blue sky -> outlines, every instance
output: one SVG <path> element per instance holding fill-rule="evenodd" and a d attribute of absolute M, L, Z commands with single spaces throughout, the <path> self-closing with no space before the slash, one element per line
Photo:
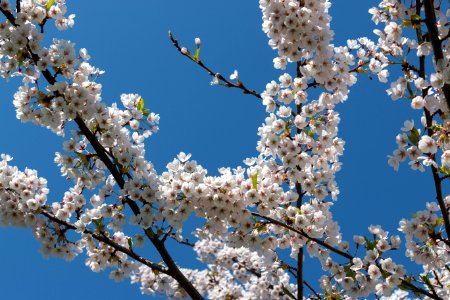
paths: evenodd
<path fill-rule="evenodd" d="M 188 152 L 213 175 L 219 167 L 241 165 L 243 159 L 256 155 L 257 129 L 266 116 L 264 108 L 257 99 L 234 90 L 209 85 L 210 76 L 176 52 L 166 34 L 170 29 L 181 44 L 194 48 L 194 38 L 198 36 L 202 39 L 201 58 L 214 70 L 228 76 L 237 68 L 241 81 L 251 88 L 262 92 L 266 83 L 276 79 L 282 74 L 271 66 L 275 53 L 267 44 L 267 38 L 261 30 L 261 14 L 256 1 L 231 0 L 227 1 L 143 1 L 95 1 L 80 0 L 68 2 L 69 11 L 76 14 L 76 26 L 64 33 L 47 30 L 48 34 L 68 39 L 91 52 L 92 64 L 107 71 L 100 80 L 103 85 L 103 100 L 109 103 L 119 102 L 120 93 L 138 93 L 143 96 L 148 107 L 161 115 L 161 131 L 147 141 L 147 158 L 153 162 L 160 172 L 180 151 Z M 430 174 L 411 172 L 406 164 L 401 165 L 399 174 L 388 166 L 386 156 L 395 149 L 395 137 L 406 119 L 418 118 L 405 101 L 392 102 L 385 92 L 387 86 L 361 76 L 357 85 L 352 88 L 349 100 L 338 107 L 342 119 L 340 134 L 346 141 L 343 170 L 338 174 L 341 195 L 333 210 L 346 239 L 351 240 L 353 234 L 366 234 L 369 224 L 380 224 L 391 232 L 395 232 L 400 219 L 424 208 L 425 202 L 435 199 Z M 28 229 L 0 228 L 0 255 L 3 261 L 0 270 L 1 299 L 78 299 L 81 295 L 85 300 L 98 299 L 142 299 L 138 287 L 130 285 L 128 281 L 118 284 L 108 279 L 108 273 L 95 274 L 84 266 L 84 258 L 80 257 L 70 264 L 55 258 L 44 260 L 38 251 L 39 246 Z M 45 129 L 22 123 L 16 119 L 12 104 L 12 96 L 19 82 L 12 79 L 8 84 L 0 82 L 0 152 L 11 154 L 19 168 L 29 167 L 38 170 L 40 175 L 48 179 L 52 198 L 58 201 L 68 184 L 59 174 L 59 170 L 53 162 L 54 152 L 60 151 L 63 140 Z M 373 26 L 367 11 L 370 7 L 369 1 L 334 1 L 331 11 L 336 45 L 344 45 L 347 38 L 372 37 Z M 184 249 L 174 248 L 175 256 L 180 258 Z M 314 283 L 317 270 L 307 271 Z M 152 253 L 149 248 L 142 253 Z"/>

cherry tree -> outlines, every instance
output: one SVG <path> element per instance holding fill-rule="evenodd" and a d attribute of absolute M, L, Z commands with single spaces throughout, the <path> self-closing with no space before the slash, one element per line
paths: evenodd
<path fill-rule="evenodd" d="M 145 140 L 158 131 L 160 115 L 149 110 L 141 94 L 122 94 L 120 104 L 107 105 L 101 100 L 102 86 L 96 81 L 104 72 L 90 64 L 88 51 L 66 40 L 54 39 L 48 45 L 45 28 L 52 23 L 62 31 L 74 26 L 74 15 L 70 14 L 64 0 L 19 0 L 12 2 L 1 0 L 0 7 L 3 19 L 0 25 L 0 71 L 3 78 L 19 77 L 23 80 L 13 100 L 18 119 L 44 127 L 65 139 L 62 149 L 55 156 L 55 162 L 71 183 L 62 199 L 52 199 L 46 181 L 36 170 L 15 168 L 11 155 L 2 154 L 0 165 L 0 224 L 4 226 L 29 227 L 40 244 L 42 253 L 70 261 L 82 253 L 86 258 L 86 265 L 94 272 L 107 271 L 116 282 L 126 279 L 139 284 L 143 294 L 162 294 L 171 298 L 216 299 L 353 299 L 375 295 L 382 299 L 450 299 L 450 225 L 449 216 L 450 198 L 443 189 L 450 175 L 449 112 L 450 103 L 449 30 L 450 6 L 442 1 L 422 0 L 412 1 L 384 0 L 370 10 L 376 35 L 374 39 L 364 37 L 347 41 L 346 45 L 334 45 L 329 0 L 259 0 L 263 28 L 276 55 L 272 64 L 281 73 L 260 92 L 246 85 L 237 71 L 227 77 L 209 66 L 199 54 L 203 44 L 199 38 L 188 48 L 170 32 L 169 37 L 176 50 L 211 76 L 211 84 L 239 90 L 261 102 L 268 115 L 259 129 L 255 157 L 245 158 L 243 166 L 221 168 L 215 177 L 183 151 L 159 174 L 145 155 Z M 339 187 L 335 174 L 341 170 L 345 142 L 339 135 L 340 116 L 335 108 L 347 99 L 359 76 L 372 76 L 387 85 L 387 94 L 394 100 L 410 101 L 412 110 L 421 110 L 420 120 L 406 120 L 395 140 L 397 146 L 387 162 L 396 172 L 403 163 L 433 179 L 436 201 L 424 203 L 424 209 L 399 222 L 401 235 L 390 235 L 379 225 L 371 226 L 365 236 L 355 235 L 352 241 L 343 240 L 338 221 L 332 218 L 332 204 L 339 199 Z M 174 260 L 167 243 L 171 239 L 196 254 L 203 263 L 204 269 L 189 269 Z M 307 258 L 316 260 L 324 271 L 318 283 L 304 280 L 304 262 Z M 192 217 L 200 224 L 188 240 L 182 230 Z M 404 242 L 406 261 L 398 261 L 391 257 L 391 251 L 398 249 Z M 151 247 L 162 259 L 155 261 L 142 255 L 141 247 Z M 409 273 L 404 265 L 409 259 L 423 268 L 419 274 Z"/>

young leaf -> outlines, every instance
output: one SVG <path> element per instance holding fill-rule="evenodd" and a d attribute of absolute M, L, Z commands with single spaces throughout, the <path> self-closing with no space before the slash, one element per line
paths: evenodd
<path fill-rule="evenodd" d="M 88 167 L 89 163 L 89 160 L 87 155 L 77 152 L 74 152 L 79 156 L 81 164 L 86 167 Z"/>
<path fill-rule="evenodd" d="M 150 113 L 150 109 L 144 107 L 141 111 L 142 111 L 143 115 L 146 117 L 148 117 Z"/>
<path fill-rule="evenodd" d="M 418 128 L 413 127 L 413 128 L 408 136 L 409 141 L 414 145 L 416 145 L 417 146 L 420 139 L 420 135 L 418 130 L 416 129 Z"/>
<path fill-rule="evenodd" d="M 132 250 L 133 242 L 132 244 L 132 239 L 129 237 L 127 238 L 129 249 Z"/>
<path fill-rule="evenodd" d="M 404 27 L 412 27 L 412 21 L 410 20 L 404 20 L 401 25 Z"/>
<path fill-rule="evenodd" d="M 438 218 L 435 223 L 435 226 L 438 226 L 444 224 L 444 219 L 442 218 Z"/>
<path fill-rule="evenodd" d="M 143 111 L 145 103 L 143 98 L 141 97 L 138 103 L 137 108 L 138 110 Z"/>
<path fill-rule="evenodd" d="M 257 187 L 258 172 L 257 171 L 254 175 L 253 174 L 251 178 L 252 180 L 252 188 L 256 190 L 256 192 L 258 188 Z"/>
<path fill-rule="evenodd" d="M 448 167 L 444 166 L 442 167 L 438 167 L 438 171 L 443 174 L 448 175 L 450 175 L 450 169 Z"/>
<path fill-rule="evenodd" d="M 49 0 L 46 5 L 45 7 L 47 11 L 50 9 L 53 4 L 54 4 L 55 0 Z"/>
<path fill-rule="evenodd" d="M 311 130 L 307 129 L 304 129 L 304 132 L 310 137 L 314 139 L 314 134 Z"/>

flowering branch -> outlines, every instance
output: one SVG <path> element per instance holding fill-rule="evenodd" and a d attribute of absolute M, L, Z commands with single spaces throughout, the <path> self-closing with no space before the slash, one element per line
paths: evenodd
<path fill-rule="evenodd" d="M 169 275 L 171 275 L 169 270 L 158 264 L 156 264 L 141 256 L 136 253 L 131 249 L 129 249 L 123 246 L 118 244 L 106 236 L 104 235 L 93 232 L 87 229 L 82 232 L 91 236 L 95 239 L 108 245 L 119 251 L 124 253 L 135 260 L 151 268 L 152 270 Z M 61 225 L 64 225 L 67 229 L 77 230 L 77 227 L 73 224 L 63 220 L 58 219 L 56 216 L 46 211 L 42 211 L 40 214 L 44 216 L 50 220 Z"/>
<path fill-rule="evenodd" d="M 328 244 L 318 239 L 308 236 L 306 233 L 291 226 L 275 219 L 271 217 L 262 215 L 258 213 L 252 211 L 252 215 L 258 217 L 262 218 L 276 225 L 278 225 L 285 228 L 290 230 L 324 247 L 337 254 L 346 258 L 350 260 L 352 260 L 354 257 L 349 254 L 331 246 Z"/>
<path fill-rule="evenodd" d="M 193 299 L 203 299 L 203 298 L 193 285 L 180 270 L 171 257 L 166 248 L 163 242 L 159 240 L 156 234 L 155 235 L 149 227 L 145 232 L 147 236 L 153 244 L 166 264 L 168 269 L 166 273 L 173 277 L 185 290 Z M 125 182 L 115 165 L 109 158 L 105 149 L 91 132 L 85 123 L 79 115 L 77 115 L 74 120 L 83 134 L 88 140 L 96 152 L 98 156 L 113 176 L 120 188 L 123 189 Z M 44 69 L 40 71 L 49 84 L 54 85 L 56 82 L 56 76 L 52 76 L 48 69 Z M 0 8 L 0 10 L 11 23 L 16 27 L 18 26 L 14 17 L 13 14 L 6 10 Z M 140 210 L 136 203 L 127 198 L 126 203 L 128 204 L 135 215 L 139 214 Z M 39 56 L 34 53 L 27 44 L 27 49 L 35 65 L 37 65 L 39 61 Z M 58 92 L 55 92 L 57 96 L 60 96 Z"/>
<path fill-rule="evenodd" d="M 75 186 L 66 191 L 62 200 L 46 207 L 48 191 L 45 178 L 37 178 L 37 171 L 26 169 L 23 173 L 7 163 L 12 158 L 3 154 L 0 163 L 0 224 L 31 227 L 45 252 L 72 258 L 84 248 L 88 254 L 87 265 L 95 271 L 110 267 L 116 268 L 111 274 L 116 281 L 128 277 L 140 282 L 146 292 L 163 291 L 170 296 L 202 299 L 204 293 L 211 298 L 280 298 L 304 299 L 306 286 L 319 298 L 382 296 L 396 295 L 402 289 L 434 299 L 448 299 L 448 260 L 450 224 L 447 207 L 450 196 L 444 196 L 442 182 L 450 175 L 450 153 L 448 112 L 450 76 L 442 66 L 448 55 L 441 49 L 448 46 L 448 25 L 440 6 L 435 10 L 432 1 L 411 1 L 409 10 L 399 1 L 382 1 L 379 9 L 371 9 L 374 21 L 387 23 L 383 31 L 375 30 L 380 39 L 375 43 L 366 38 L 348 41 L 346 46 L 334 47 L 329 12 L 330 1 L 259 1 L 263 16 L 263 30 L 270 39 L 269 45 L 279 54 L 273 61 L 276 69 L 285 70 L 288 63 L 297 64 L 295 77 L 286 72 L 268 84 L 261 94 L 249 89 L 239 80 L 237 71 L 227 79 L 200 61 L 200 39 L 195 39 L 196 51 L 192 53 L 168 33 L 174 47 L 214 78 L 213 83 L 236 89 L 262 100 L 268 116 L 258 131 L 257 157 L 245 159 L 246 168 L 221 168 L 219 176 L 212 176 L 185 153 L 180 153 L 160 176 L 145 156 L 144 140 L 158 130 L 159 116 L 150 112 L 138 94 L 121 95 L 124 110 L 101 103 L 101 85 L 94 81 L 103 72 L 88 63 L 89 57 L 85 48 L 76 53 L 74 43 L 55 38 L 49 48 L 40 46 L 46 20 L 54 19 L 59 30 L 73 26 L 73 15 L 65 18 L 65 0 L 17 0 L 14 8 L 6 1 L 0 1 L 0 12 L 8 19 L 0 24 L 0 73 L 1 77 L 23 76 L 23 84 L 14 96 L 17 118 L 44 126 L 61 135 L 65 134 L 65 125 L 72 120 L 78 127 L 64 143 L 65 154 L 57 152 L 55 159 L 63 175 L 74 180 Z M 340 192 L 336 180 L 345 143 L 338 135 L 340 118 L 335 106 L 348 98 L 350 87 L 357 82 L 357 73 L 376 72 L 380 81 L 386 82 L 389 74 L 384 68 L 392 64 L 401 65 L 404 73 L 387 91 L 395 99 L 410 98 L 413 108 L 424 110 L 425 135 L 410 121 L 397 138 L 398 148 L 389 163 L 395 167 L 409 155 L 413 168 L 431 167 L 438 203 L 427 203 L 427 210 L 418 212 L 412 220 L 402 220 L 399 229 L 406 235 L 408 256 L 425 267 L 419 279 L 406 275 L 405 268 L 383 256 L 386 251 L 399 248 L 400 236 L 391 236 L 377 225 L 369 228 L 373 239 L 355 235 L 356 249 L 363 244 L 367 254 L 363 259 L 352 255 L 330 210 L 332 205 L 326 198 L 336 200 Z M 165 244 L 168 237 L 192 247 L 208 268 L 204 270 L 183 270 L 175 263 Z M 121 232 L 127 222 L 142 230 L 162 258 L 161 264 L 156 264 L 133 252 L 133 239 Z M 324 270 L 332 275 L 320 277 L 323 294 L 317 292 L 304 279 L 304 250 L 319 259 Z M 205 219 L 205 225 L 194 232 L 198 239 L 194 244 L 180 237 L 184 223 L 192 214 Z M 425 58 L 433 49 L 437 72 L 426 81 Z M 281 261 L 278 250 L 290 247 L 294 264 Z M 417 41 L 401 36 L 404 27 L 416 28 Z M 406 56 L 416 49 L 421 68 L 409 64 Z M 83 234 L 79 242 L 69 241 L 65 235 L 69 229 Z M 141 246 L 145 238 L 142 233 L 134 238 L 135 246 Z M 95 190 L 86 206 L 85 188 Z M 420 30 L 423 23 L 428 27 L 427 40 Z M 348 259 L 346 263 L 334 262 L 335 255 Z M 42 76 L 48 84 L 42 91 L 39 86 Z M 424 4 L 426 18 L 420 18 Z M 441 152 L 441 166 L 437 163 Z M 172 288 L 165 289 L 167 281 Z"/>
<path fill-rule="evenodd" d="M 425 0 L 424 2 L 418 2 L 416 8 L 416 14 L 419 15 L 423 4 L 424 6 L 426 18 L 425 20 L 428 30 L 434 51 L 436 63 L 443 58 L 443 55 L 436 25 L 436 19 L 432 1 Z M 436 193 L 436 199 L 442 213 L 447 239 L 443 239 L 446 244 L 450 246 L 450 225 L 449 212 L 444 201 L 441 184 L 443 179 L 439 177 L 438 169 L 433 165 L 431 165 L 431 169 Z M 429 110 L 424 106 L 424 112 L 428 134 L 430 136 L 434 136 L 433 123 L 433 119 Z M 426 76 L 425 56 L 419 56 L 419 70 L 417 70 L 419 76 L 425 80 Z M 446 98 L 448 107 L 450 107 L 450 88 L 448 84 L 444 84 L 443 90 Z M 416 27 L 416 34 L 419 42 L 423 43 L 424 38 L 420 26 Z M 428 93 L 428 89 L 422 89 L 422 98 L 426 97 Z"/>
<path fill-rule="evenodd" d="M 425 23 L 428 29 L 430 39 L 433 49 L 435 58 L 435 62 L 438 68 L 442 62 L 443 63 L 444 56 L 442 48 L 442 40 L 440 40 L 438 30 L 436 24 L 436 17 L 434 9 L 434 0 L 424 0 L 423 2 L 425 13 Z M 444 83 L 442 89 L 444 93 L 448 109 L 450 109 L 450 84 Z"/>
<path fill-rule="evenodd" d="M 333 247 L 325 242 L 315 238 L 308 236 L 306 233 L 291 226 L 268 216 L 264 216 L 258 213 L 252 213 L 253 216 L 259 217 L 267 220 L 274 224 L 278 225 L 294 232 L 314 242 L 335 253 L 352 261 L 354 258 L 353 256 L 347 253 Z M 440 300 L 443 299 L 431 293 L 412 284 L 408 281 L 402 279 L 401 281 L 403 285 L 404 285 L 414 292 L 416 292 L 427 296 L 433 299 Z"/>

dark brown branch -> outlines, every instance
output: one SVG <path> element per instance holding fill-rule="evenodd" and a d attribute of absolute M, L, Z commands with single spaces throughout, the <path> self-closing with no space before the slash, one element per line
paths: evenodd
<path fill-rule="evenodd" d="M 198 291 L 192 284 L 185 276 L 178 267 L 167 250 L 164 244 L 153 232 L 149 232 L 149 228 L 145 231 L 147 235 L 157 250 L 168 268 L 170 276 L 172 276 L 183 288 L 189 295 L 193 299 L 203 299 L 202 295 Z"/>
<path fill-rule="evenodd" d="M 436 199 L 439 205 L 443 218 L 445 230 L 447 235 L 447 239 L 443 241 L 448 245 L 450 245 L 450 223 L 448 211 L 443 196 L 441 184 L 442 182 L 436 167 L 432 166 L 431 168 L 436 194 Z M 438 39 L 437 33 L 437 29 L 435 25 L 436 20 L 435 17 L 432 2 L 425 0 L 424 2 L 426 18 L 425 22 L 426 22 L 432 41 L 433 37 Z M 424 113 L 427 127 L 428 135 L 433 136 L 434 132 L 432 128 L 433 123 L 433 119 L 429 111 L 424 107 Z M 419 61 L 420 65 L 419 74 L 420 78 L 426 79 L 426 71 L 425 56 L 420 56 Z M 423 36 L 420 26 L 416 29 L 416 33 L 419 43 L 423 42 Z M 439 55 L 443 55 L 440 42 L 439 45 L 433 45 L 436 60 L 438 59 L 438 55 L 436 51 L 435 46 L 441 51 Z M 416 13 L 420 16 L 421 3 L 419 2 L 416 8 Z M 428 89 L 424 89 L 422 92 L 422 97 L 425 98 L 428 93 Z M 446 94 L 447 102 L 450 98 Z M 431 13 L 430 10 L 430 4 L 431 6 Z M 432 29 L 434 33 L 431 33 Z"/>
<path fill-rule="evenodd" d="M 242 90 L 244 94 L 249 94 L 254 96 L 260 99 L 262 99 L 261 95 L 255 91 L 253 90 L 248 89 L 242 82 L 238 80 L 238 83 L 236 84 L 228 80 L 220 74 L 216 72 L 213 71 L 208 67 L 198 58 L 193 57 L 189 52 L 187 53 L 183 53 L 182 49 L 179 45 L 178 42 L 173 36 L 171 32 L 169 32 L 169 37 L 173 44 L 176 49 L 184 56 L 185 56 L 195 63 L 208 72 L 208 74 L 214 77 L 223 82 L 226 87 L 232 88 L 236 88 Z"/>
<path fill-rule="evenodd" d="M 322 297 L 316 292 L 314 288 L 312 288 L 312 286 L 307 283 L 309 282 L 304 281 L 303 282 L 314 294 L 317 298 L 318 299 L 322 299 Z"/>
<path fill-rule="evenodd" d="M 303 263 L 304 251 L 303 247 L 300 247 L 297 257 L 297 299 L 303 299 L 304 294 L 304 290 L 303 283 L 304 282 L 303 275 Z M 302 191 L 301 185 L 298 181 L 295 184 L 296 191 L 298 195 L 297 204 L 297 209 L 301 210 L 302 200 L 304 195 Z M 300 60 L 296 64 L 296 77 L 301 79 L 302 75 L 300 70 L 301 64 Z M 302 109 L 302 104 L 296 104 L 296 114 L 300 116 Z M 301 130 L 297 127 L 296 132 L 297 134 L 301 134 Z"/>
<path fill-rule="evenodd" d="M 0 7 L 0 11 L 7 19 L 13 26 L 17 26 L 16 24 L 14 15 L 9 11 L 4 9 Z"/>
<path fill-rule="evenodd" d="M 88 234 L 95 239 L 108 245 L 112 247 L 116 250 L 124 253 L 135 260 L 149 267 L 153 270 L 169 275 L 168 270 L 162 266 L 154 263 L 143 257 L 139 255 L 132 250 L 118 244 L 109 238 L 104 235 L 93 232 L 87 229 L 82 232 Z M 46 211 L 42 211 L 41 214 L 50 220 L 54 222 L 64 226 L 69 229 L 76 230 L 76 226 L 71 223 L 59 219 L 52 214 Z"/>
<path fill-rule="evenodd" d="M 422 294 L 427 296 L 433 299 L 439 300 L 443 300 L 443 299 L 427 291 L 416 286 L 405 280 L 402 280 L 402 284 L 410 289 L 412 292 Z"/>
<path fill-rule="evenodd" d="M 289 225 L 277 220 L 267 216 L 264 216 L 258 213 L 253 212 L 252 215 L 258 217 L 265 219 L 271 222 L 276 225 L 278 225 L 294 232 L 308 239 L 337 254 L 350 260 L 354 258 L 353 256 L 347 253 L 335 248 L 320 240 L 309 236 L 304 232 L 297 229 Z M 402 284 L 408 287 L 411 291 L 425 295 L 433 299 L 442 300 L 441 298 L 435 296 L 427 291 L 408 282 L 402 278 Z"/>
<path fill-rule="evenodd" d="M 270 217 L 261 215 L 261 214 L 252 211 L 252 215 L 258 217 L 262 218 L 269 221 L 274 224 L 285 228 L 294 232 L 306 238 L 311 241 L 315 242 L 325 248 L 326 248 L 335 253 L 350 260 L 351 260 L 355 257 L 334 247 L 324 242 L 319 239 L 308 236 L 304 231 L 300 230 L 297 229 L 289 225 Z"/>
<path fill-rule="evenodd" d="M 442 62 L 444 58 L 442 47 L 442 42 L 439 37 L 438 29 L 436 23 L 436 17 L 434 9 L 433 0 L 424 0 L 423 2 L 425 13 L 425 23 L 428 29 L 428 32 L 432 46 L 436 65 L 440 62 Z M 442 89 L 444 93 L 446 102 L 447 103 L 447 107 L 450 111 L 450 86 L 448 83 L 444 83 L 444 85 Z"/>
<path fill-rule="evenodd" d="M 305 248 L 301 247 L 297 256 L 297 284 L 298 288 L 297 293 L 297 299 L 303 299 L 304 292 L 303 285 L 304 280 L 303 277 L 303 265 L 304 249 Z M 303 195 L 300 183 L 297 182 L 295 185 L 297 194 L 298 194 L 297 207 L 299 209 L 301 209 Z M 301 106 L 299 106 L 298 109 L 301 109 Z"/>
<path fill-rule="evenodd" d="M 196 245 L 195 244 L 191 242 L 190 243 L 188 239 L 182 240 L 178 240 L 174 234 L 170 234 L 169 237 L 176 242 L 180 244 L 188 246 L 192 248 Z"/>

